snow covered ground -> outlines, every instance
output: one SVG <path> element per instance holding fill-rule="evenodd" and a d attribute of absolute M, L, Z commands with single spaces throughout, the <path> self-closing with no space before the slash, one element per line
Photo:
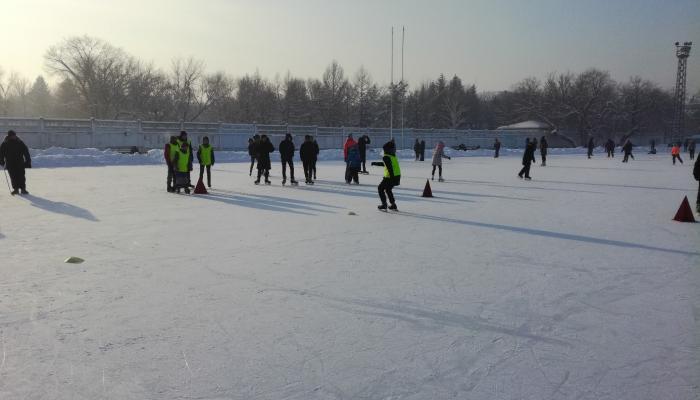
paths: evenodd
<path fill-rule="evenodd" d="M 596 156 L 591 161 L 580 155 L 550 155 L 548 167 L 533 166 L 531 183 L 517 179 L 520 157 L 468 157 L 445 160 L 445 183 L 433 182 L 434 199 L 420 198 L 430 162 L 402 161 L 402 185 L 396 190 L 400 214 L 378 213 L 376 189 L 381 170 L 374 166 L 358 187 L 344 185 L 340 161 L 320 162 L 317 186 L 281 187 L 279 164 L 273 164 L 273 186 L 253 186 L 245 163 L 216 164 L 213 173 L 214 189 L 208 197 L 166 194 L 164 166 L 154 165 L 30 169 L 28 197 L 0 196 L 0 399 L 687 399 L 698 399 L 700 388 L 700 224 L 675 223 L 671 219 L 685 194 L 694 202 L 697 184 L 692 178 L 690 163 L 673 167 L 668 156 L 647 156 L 641 152 L 628 164 Z M 85 258 L 84 264 L 63 264 L 69 255 Z"/>

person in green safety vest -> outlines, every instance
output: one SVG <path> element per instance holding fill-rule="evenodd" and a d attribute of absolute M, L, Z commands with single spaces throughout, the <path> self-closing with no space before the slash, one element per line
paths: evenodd
<path fill-rule="evenodd" d="M 400 179 L 401 175 L 399 163 L 396 154 L 396 145 L 392 140 L 383 145 L 384 154 L 382 162 L 373 162 L 372 165 L 377 166 L 384 166 L 384 176 L 381 182 L 378 186 L 378 192 L 381 202 L 377 209 L 384 211 L 388 209 L 398 211 L 398 209 L 392 192 L 393 187 L 400 185 Z M 387 208 L 387 196 L 389 200 L 390 204 Z"/>
<path fill-rule="evenodd" d="M 164 150 L 164 158 L 166 162 L 168 170 L 167 179 L 167 192 L 173 192 L 174 182 L 175 178 L 174 169 L 172 161 L 174 154 L 178 148 L 177 137 L 174 135 L 170 137 L 170 141 L 165 145 Z"/>
<path fill-rule="evenodd" d="M 178 146 L 178 147 L 182 146 L 183 143 L 186 143 L 189 149 L 189 171 L 193 171 L 192 170 L 193 158 L 193 148 L 191 142 L 188 138 L 188 136 L 187 132 L 183 130 L 184 131 L 181 131 L 179 136 L 177 140 Z M 191 183 L 191 180 L 189 176 L 189 172 L 188 173 L 188 179 Z"/>
<path fill-rule="evenodd" d="M 172 161 L 175 172 L 175 182 L 174 189 L 178 194 L 183 187 L 186 193 L 189 194 L 191 185 L 190 176 L 190 171 L 192 170 L 191 155 L 191 149 L 187 142 L 181 142 L 180 148 L 176 150 Z"/>
<path fill-rule="evenodd" d="M 209 139 L 206 135 L 203 139 L 203 142 L 198 149 L 197 154 L 197 158 L 199 162 L 200 168 L 199 180 L 203 179 L 204 170 L 206 169 L 207 177 L 207 186 L 211 189 L 211 167 L 215 164 L 215 159 L 213 147 L 209 143 Z"/>

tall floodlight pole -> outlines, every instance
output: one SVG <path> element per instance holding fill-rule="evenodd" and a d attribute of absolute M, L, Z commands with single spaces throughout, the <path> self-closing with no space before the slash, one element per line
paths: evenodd
<path fill-rule="evenodd" d="M 676 56 L 678 60 L 676 85 L 674 95 L 674 116 L 672 128 L 672 140 L 675 144 L 681 141 L 684 133 L 685 103 L 686 99 L 686 86 L 687 60 L 689 56 L 692 44 L 692 42 L 685 42 L 681 44 L 676 41 Z"/>
<path fill-rule="evenodd" d="M 391 61 L 390 84 L 390 136 L 393 140 L 393 95 L 394 91 L 393 84 L 393 71 L 394 73 L 393 67 L 394 45 L 394 29 L 392 25 L 391 32 Z"/>
<path fill-rule="evenodd" d="M 404 71 L 404 51 L 405 31 L 405 27 L 402 26 L 402 33 L 401 56 L 401 88 L 402 92 L 401 111 L 401 148 L 403 149 L 405 148 L 404 135 L 404 112 L 405 94 Z"/>

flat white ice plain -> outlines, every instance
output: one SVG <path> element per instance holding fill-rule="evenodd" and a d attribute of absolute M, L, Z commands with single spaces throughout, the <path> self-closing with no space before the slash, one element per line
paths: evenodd
<path fill-rule="evenodd" d="M 700 225 L 671 221 L 684 195 L 694 204 L 697 186 L 690 162 L 672 167 L 669 155 L 639 155 L 628 164 L 596 155 L 591 161 L 580 155 L 551 155 L 547 167 L 533 166 L 531 183 L 517 179 L 520 157 L 468 157 L 444 161 L 446 183 L 433 182 L 434 199 L 419 197 L 429 173 L 429 162 L 402 161 L 402 184 L 396 191 L 400 214 L 385 214 L 376 210 L 381 169 L 374 166 L 358 187 L 343 183 L 343 166 L 338 161 L 319 162 L 316 186 L 281 187 L 279 163 L 273 163 L 273 186 L 253 186 L 246 163 L 216 164 L 213 173 L 214 190 L 206 197 L 165 193 L 165 167 L 156 165 L 32 169 L 28 173 L 30 196 L 12 198 L 3 190 L 0 198 L 0 399 L 647 399 L 699 399 L 700 393 Z M 63 264 L 69 255 L 86 259 L 83 264 Z M 303 182 L 300 164 L 295 176 Z"/>

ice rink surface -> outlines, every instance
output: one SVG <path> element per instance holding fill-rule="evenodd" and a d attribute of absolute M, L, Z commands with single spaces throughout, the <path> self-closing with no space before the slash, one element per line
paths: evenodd
<path fill-rule="evenodd" d="M 253 186 L 246 163 L 217 164 L 213 170 L 214 189 L 206 196 L 173 195 L 165 192 L 165 167 L 156 165 L 33 169 L 27 172 L 30 196 L 12 198 L 4 191 L 0 198 L 0 399 L 699 399 L 700 391 L 700 225 L 671 221 L 684 195 L 694 204 L 697 186 L 690 162 L 672 167 L 669 157 L 638 154 L 633 162 L 577 155 L 550 156 L 547 167 L 532 166 L 533 182 L 517 179 L 520 157 L 469 157 L 444 161 L 446 183 L 431 182 L 435 198 L 420 198 L 431 164 L 402 160 L 402 185 L 396 189 L 399 214 L 376 211 L 381 168 L 371 167 L 371 176 L 360 175 L 360 186 L 346 186 L 341 162 L 320 162 L 316 186 L 305 186 L 300 164 L 295 171 L 300 187 L 281 187 L 279 163 L 273 163 L 273 186 Z M 62 263 L 69 255 L 87 260 L 81 264 Z"/>

